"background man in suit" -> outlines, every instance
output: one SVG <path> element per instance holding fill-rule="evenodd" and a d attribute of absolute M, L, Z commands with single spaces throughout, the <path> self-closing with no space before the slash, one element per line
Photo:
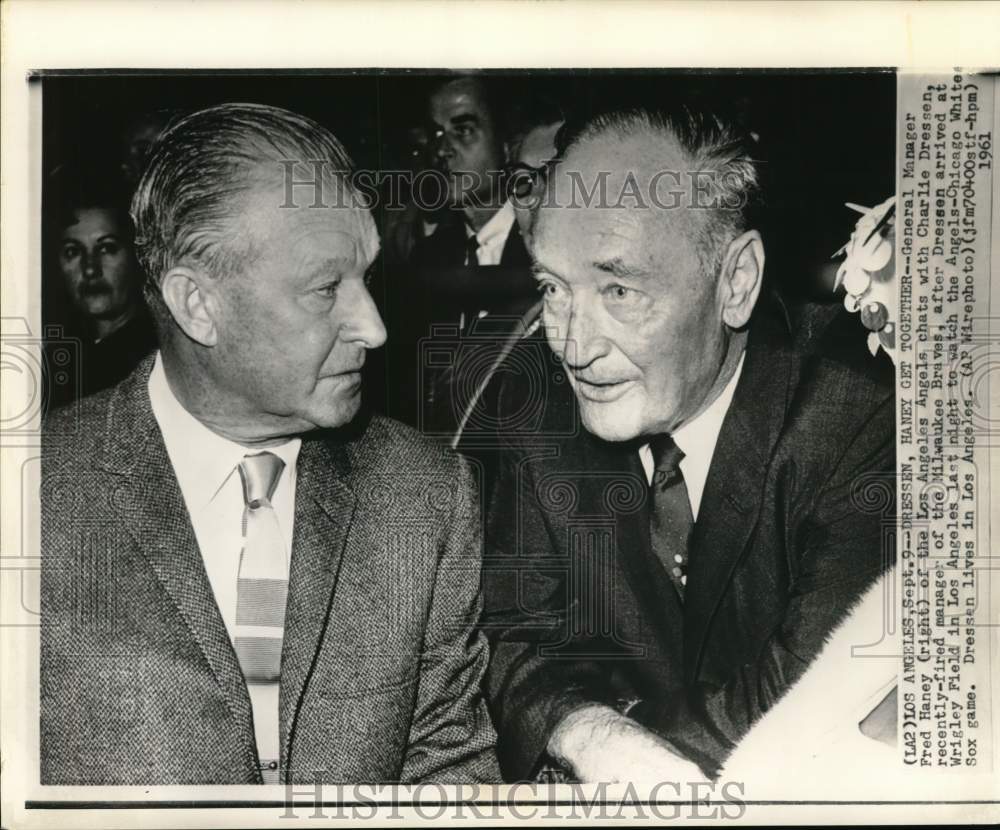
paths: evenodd
<path fill-rule="evenodd" d="M 527 254 L 515 224 L 514 210 L 503 191 L 503 173 L 507 158 L 502 108 L 495 99 L 495 89 L 488 86 L 485 80 L 470 76 L 461 76 L 443 82 L 431 90 L 428 100 L 428 161 L 442 175 L 447 186 L 447 202 L 450 209 L 440 216 L 441 220 L 434 232 L 417 243 L 412 256 L 413 265 L 424 266 L 528 265 Z"/>
<path fill-rule="evenodd" d="M 509 99 L 513 97 L 509 80 L 461 76 L 444 79 L 430 87 L 427 102 L 427 162 L 436 176 L 415 187 L 415 197 L 430 201 L 441 195 L 444 207 L 433 214 L 434 231 L 416 241 L 405 269 L 398 269 L 387 313 L 394 336 L 389 363 L 399 367 L 403 387 L 397 397 L 401 404 L 388 409 L 406 421 L 413 421 L 426 433 L 448 436 L 455 430 L 473 374 L 484 359 L 483 339 L 488 347 L 537 301 L 528 254 L 517 223 L 514 202 L 508 197 L 506 169 L 509 155 Z M 447 364 L 426 360 L 413 372 L 414 354 L 453 350 L 458 357 Z M 413 401 L 420 401 L 420 410 L 411 413 Z"/>
<path fill-rule="evenodd" d="M 383 344 L 386 333 L 366 287 L 366 273 L 379 248 L 373 220 L 348 187 L 351 162 L 334 136 L 307 118 L 268 106 L 226 104 L 192 114 L 163 136 L 138 187 L 132 209 L 161 349 L 118 387 L 83 401 L 78 420 L 59 414 L 48 421 L 44 451 L 41 694 L 41 781 L 51 784 L 216 784 L 290 781 L 497 780 L 494 737 L 479 689 L 487 658 L 485 640 L 473 629 L 480 610 L 478 528 L 471 478 L 462 464 L 398 424 L 381 418 L 357 419 L 365 353 Z M 320 193 L 287 188 L 285 161 L 324 160 Z"/>
<path fill-rule="evenodd" d="M 714 772 L 741 735 L 799 676 L 840 617 L 886 565 L 883 529 L 892 516 L 894 421 L 891 367 L 872 360 L 850 316 L 810 307 L 791 319 L 782 304 L 762 291 L 765 246 L 748 216 L 759 186 L 752 139 L 712 112 L 679 106 L 607 112 L 569 129 L 533 226 L 532 251 L 545 302 L 543 324 L 566 380 L 548 384 L 545 419 L 535 438 L 511 447 L 502 466 L 488 525 L 484 626 L 494 643 L 488 685 L 498 731 L 501 766 L 507 779 L 531 777 L 549 755 L 582 780 L 668 780 Z M 508 388 L 502 406 L 508 412 L 526 412 L 525 401 Z M 607 196 L 586 202 L 581 191 L 604 178 Z M 889 494 L 880 503 L 863 495 L 869 485 Z"/>

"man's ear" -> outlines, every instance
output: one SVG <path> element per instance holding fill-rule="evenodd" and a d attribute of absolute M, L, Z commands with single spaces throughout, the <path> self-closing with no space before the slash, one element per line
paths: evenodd
<path fill-rule="evenodd" d="M 730 243 L 723 261 L 720 285 L 722 308 L 722 319 L 730 328 L 739 329 L 746 325 L 749 320 L 758 299 L 762 284 L 765 258 L 763 245 L 759 232 L 751 229 L 740 235 Z"/>
<path fill-rule="evenodd" d="M 210 347 L 216 345 L 218 338 L 217 320 L 218 314 L 218 304 L 214 292 L 211 278 L 203 273 L 184 266 L 176 266 L 168 271 L 164 276 L 161 283 L 161 294 L 175 322 L 188 337 L 202 345 Z"/>

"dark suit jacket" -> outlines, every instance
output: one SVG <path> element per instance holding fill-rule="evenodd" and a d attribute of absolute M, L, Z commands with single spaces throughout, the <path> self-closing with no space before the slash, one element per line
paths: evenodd
<path fill-rule="evenodd" d="M 487 661 L 487 643 L 473 629 L 480 610 L 480 522 L 469 474 L 461 462 L 397 423 L 376 417 L 354 436 L 319 434 L 304 437 L 298 463 L 294 537 L 281 669 L 280 730 L 282 764 L 290 779 L 354 782 L 498 780 L 493 734 L 479 686 Z M 44 435 L 42 507 L 41 780 L 47 784 L 160 784 L 259 783 L 251 703 L 233 647 L 216 604 L 178 484 L 150 407 L 146 386 L 151 358 L 123 383 L 80 404 L 48 419 Z"/>
<path fill-rule="evenodd" d="M 748 727 L 799 676 L 842 614 L 893 557 L 890 536 L 894 520 L 894 401 L 891 363 L 870 357 L 855 319 L 813 307 L 793 326 L 780 306 L 763 301 L 752 323 L 743 372 L 719 436 L 691 542 L 686 596 L 682 604 L 649 543 L 647 485 L 634 445 L 605 444 L 577 425 L 575 401 L 565 382 L 548 385 L 544 422 L 532 439 L 521 437 L 506 453 L 490 511 L 484 572 L 484 627 L 494 643 L 487 686 L 498 731 L 501 766 L 507 779 L 531 777 L 557 722 L 584 703 L 642 700 L 629 714 L 668 739 L 711 774 Z M 523 414 L 531 407 L 516 396 L 505 408 Z"/>
<path fill-rule="evenodd" d="M 420 239 L 416 242 L 410 257 L 410 264 L 418 268 L 447 268 L 462 267 L 465 263 L 467 240 L 464 220 L 460 211 L 451 211 L 444 214 L 440 223 L 431 235 Z M 516 220 L 506 239 L 501 256 L 500 267 L 513 268 L 527 268 L 530 264 L 530 258 L 520 233 Z M 487 268 L 494 266 L 481 266 Z"/>
<path fill-rule="evenodd" d="M 417 426 L 422 432 L 448 438 L 454 431 L 480 377 L 522 315 L 538 301 L 538 288 L 529 270 L 530 260 L 516 222 L 507 236 L 500 265 L 464 266 L 466 237 L 461 213 L 454 211 L 446 215 L 433 235 L 419 241 L 406 268 L 395 270 L 391 290 L 386 292 L 384 307 L 389 330 L 393 332 L 386 349 L 386 410 L 397 418 Z"/>
<path fill-rule="evenodd" d="M 138 311 L 120 328 L 99 342 L 94 342 L 91 335 L 79 328 L 69 328 L 65 335 L 46 343 L 47 359 L 45 365 L 47 376 L 44 390 L 47 395 L 47 408 L 56 408 L 115 385 L 125 379 L 157 346 L 154 324 L 144 302 Z M 60 353 L 70 356 L 68 361 L 58 359 Z M 71 347 L 67 341 L 71 338 L 76 341 Z"/>

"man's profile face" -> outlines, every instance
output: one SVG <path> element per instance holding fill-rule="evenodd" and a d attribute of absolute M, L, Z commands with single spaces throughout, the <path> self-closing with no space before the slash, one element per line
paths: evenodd
<path fill-rule="evenodd" d="M 660 136 L 642 133 L 625 139 L 613 134 L 584 141 L 558 164 L 549 185 L 557 188 L 558 198 L 539 210 L 532 247 L 545 304 L 544 323 L 550 345 L 564 363 L 587 430 L 608 441 L 623 441 L 672 431 L 701 411 L 722 367 L 728 341 L 722 320 L 717 278 L 702 271 L 695 242 L 705 211 L 656 208 L 646 197 L 647 207 L 613 207 L 596 203 L 584 208 L 567 207 L 571 184 L 571 170 L 591 189 L 600 171 L 608 171 L 608 202 L 613 206 L 630 169 L 644 190 L 659 169 L 687 171 L 691 166 L 677 146 Z"/>
<path fill-rule="evenodd" d="M 539 188 L 537 176 L 542 174 L 542 169 L 556 154 L 555 138 L 564 121 L 558 121 L 550 124 L 537 126 L 525 134 L 516 150 L 513 161 L 515 171 L 527 171 L 533 173 L 535 185 L 532 192 Z M 513 198 L 512 204 L 521 234 L 526 243 L 530 240 L 532 215 L 531 210 L 532 198 Z"/>
<path fill-rule="evenodd" d="M 246 206 L 234 224 L 239 244 L 250 247 L 245 266 L 238 272 L 218 278 L 219 313 L 218 342 L 212 350 L 217 382 L 226 384 L 228 393 L 242 400 L 247 416 L 264 426 L 273 425 L 277 434 L 289 434 L 319 427 L 337 427 L 349 422 L 360 408 L 361 371 L 367 350 L 383 345 L 386 331 L 366 286 L 365 276 L 378 251 L 378 236 L 368 210 L 352 208 L 279 208 L 283 200 L 281 184 L 261 188 L 249 193 Z"/>
<path fill-rule="evenodd" d="M 441 86 L 430 98 L 429 113 L 433 133 L 429 148 L 433 166 L 447 176 L 450 203 L 460 207 L 477 197 L 484 200 L 490 196 L 494 185 L 493 180 L 503 163 L 503 151 L 494 120 L 479 84 L 472 79 L 459 79 Z"/>
<path fill-rule="evenodd" d="M 560 120 L 552 123 L 537 126 L 527 132 L 522 139 L 517 149 L 516 157 L 514 161 L 520 164 L 534 168 L 542 167 L 556 155 L 556 137 L 564 122 Z"/>

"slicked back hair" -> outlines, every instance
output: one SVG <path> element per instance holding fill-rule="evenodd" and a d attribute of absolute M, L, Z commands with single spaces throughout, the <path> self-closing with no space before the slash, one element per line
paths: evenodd
<path fill-rule="evenodd" d="M 159 137 L 131 202 L 131 213 L 136 232 L 136 255 L 146 275 L 146 294 L 154 313 L 165 311 L 159 288 L 164 273 L 177 265 L 202 266 L 214 277 L 223 277 L 239 270 L 249 258 L 251 241 L 240 239 L 233 222 L 253 189 L 280 182 L 288 162 L 322 163 L 323 179 L 345 182 L 354 167 L 349 155 L 334 135 L 313 120 L 286 110 L 261 104 L 227 103 L 194 112 L 178 121 Z"/>
<path fill-rule="evenodd" d="M 754 226 L 762 199 L 760 162 L 756 157 L 757 139 L 734 118 L 699 103 L 685 101 L 651 105 L 641 104 L 601 110 L 567 122 L 556 136 L 558 158 L 562 158 L 577 145 L 589 140 L 610 135 L 624 139 L 641 132 L 650 132 L 676 141 L 688 158 L 689 171 L 676 171 L 682 174 L 710 172 L 708 197 L 716 207 L 709 208 L 697 243 L 702 269 L 713 276 L 717 274 L 729 243 L 740 234 Z"/>

